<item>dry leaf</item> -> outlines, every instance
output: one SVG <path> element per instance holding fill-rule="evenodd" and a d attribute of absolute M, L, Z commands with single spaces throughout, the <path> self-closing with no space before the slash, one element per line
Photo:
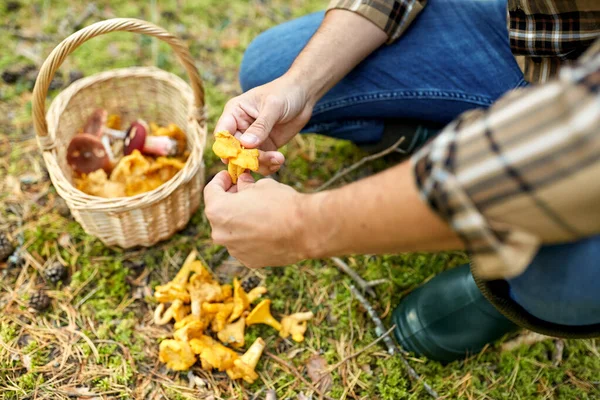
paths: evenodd
<path fill-rule="evenodd" d="M 58 243 L 61 247 L 66 248 L 70 246 L 70 243 L 71 237 L 67 232 L 63 232 L 59 237 L 58 239 Z"/>
<path fill-rule="evenodd" d="M 332 386 L 333 382 L 331 373 L 328 370 L 328 365 L 325 359 L 319 355 L 315 353 L 308 361 L 306 365 L 307 373 L 311 380 L 318 389 L 325 393 L 329 392 Z"/>

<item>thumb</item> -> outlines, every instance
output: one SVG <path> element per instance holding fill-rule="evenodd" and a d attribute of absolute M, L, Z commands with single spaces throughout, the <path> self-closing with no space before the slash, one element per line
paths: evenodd
<path fill-rule="evenodd" d="M 275 124 L 281 119 L 283 112 L 282 102 L 277 96 L 267 96 L 261 107 L 261 109 L 258 116 L 251 126 L 247 128 L 243 135 L 239 139 L 246 148 L 257 148 L 264 140 L 268 138 Z"/>
<path fill-rule="evenodd" d="M 230 176 L 227 171 L 222 171 L 215 175 L 213 179 L 205 185 L 204 194 L 205 202 L 210 202 L 210 199 L 229 190 L 233 184 Z"/>
<path fill-rule="evenodd" d="M 237 188 L 238 192 L 241 192 L 252 187 L 255 183 L 254 179 L 253 178 L 250 173 L 242 173 L 238 178 L 237 184 Z"/>

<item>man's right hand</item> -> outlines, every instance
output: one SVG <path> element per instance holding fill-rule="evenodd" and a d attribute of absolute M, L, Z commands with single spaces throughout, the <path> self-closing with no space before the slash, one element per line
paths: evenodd
<path fill-rule="evenodd" d="M 285 74 L 281 77 L 267 84 L 255 88 L 229 101 L 216 126 L 216 132 L 226 130 L 238 137 L 246 148 L 260 148 L 259 173 L 268 175 L 278 170 L 284 161 L 284 156 L 276 150 L 291 140 L 309 121 L 314 106 L 318 100 L 360 62 L 386 41 L 387 37 L 385 32 L 369 20 L 351 11 L 334 9 L 328 11 L 322 24 Z"/>
<path fill-rule="evenodd" d="M 268 175 L 278 170 L 284 161 L 284 155 L 277 150 L 291 140 L 306 124 L 310 118 L 314 104 L 307 96 L 303 88 L 286 75 L 264 85 L 254 88 L 243 94 L 232 99 L 227 103 L 215 129 L 216 132 L 226 130 L 235 135 L 246 148 L 260 148 L 259 160 L 260 164 L 259 171 L 262 175 Z"/>

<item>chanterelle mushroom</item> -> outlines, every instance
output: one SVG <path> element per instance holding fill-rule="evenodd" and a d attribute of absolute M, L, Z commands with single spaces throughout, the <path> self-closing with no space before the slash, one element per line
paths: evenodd
<path fill-rule="evenodd" d="M 227 131 L 222 131 L 215 133 L 215 141 L 213 145 L 213 151 L 218 157 L 228 160 L 228 171 L 232 179 L 232 182 L 235 184 L 239 175 L 247 169 L 254 171 L 258 170 L 259 165 L 258 156 L 259 158 L 259 153 L 257 149 L 247 149 L 243 148 L 238 140 Z"/>
<path fill-rule="evenodd" d="M 244 355 L 234 361 L 234 367 L 227 370 L 227 374 L 232 380 L 243 379 L 248 383 L 252 383 L 258 378 L 258 374 L 255 371 L 256 366 L 265 348 L 265 343 L 262 338 L 257 338 L 256 340 Z"/>
<path fill-rule="evenodd" d="M 228 370 L 234 367 L 234 363 L 238 358 L 238 354 L 234 351 L 224 346 L 207 336 L 201 336 L 203 337 L 192 339 L 190 342 L 190 346 L 195 353 L 199 355 L 203 370 L 210 371 L 213 369 L 217 369 L 220 371 Z"/>
<path fill-rule="evenodd" d="M 193 315 L 201 316 L 201 307 L 202 303 L 206 303 L 220 301 L 223 297 L 223 290 L 219 284 L 215 282 L 205 282 L 201 280 L 194 280 L 193 276 L 188 285 L 188 289 L 191 300 L 191 310 Z"/>
<path fill-rule="evenodd" d="M 293 340 L 297 342 L 301 342 L 304 341 L 304 334 L 307 329 L 307 321 L 313 318 L 314 314 L 311 312 L 305 312 L 301 313 L 297 313 L 287 316 L 283 317 L 281 321 L 281 329 L 279 333 L 280 337 L 285 338 L 291 335 Z"/>
<path fill-rule="evenodd" d="M 259 286 L 249 291 L 247 295 L 249 302 L 252 303 L 259 298 L 264 294 L 268 292 L 266 287 Z"/>
<path fill-rule="evenodd" d="M 245 342 L 244 334 L 245 332 L 245 318 L 243 317 L 237 320 L 236 322 L 226 325 L 223 329 L 218 332 L 217 336 L 220 341 L 226 345 L 230 345 L 237 348 L 244 346 Z"/>
<path fill-rule="evenodd" d="M 159 360 L 167 365 L 167 367 L 173 370 L 180 371 L 189 369 L 196 361 L 196 358 L 189 344 L 186 342 L 168 339 L 160 342 L 159 353 Z"/>
<path fill-rule="evenodd" d="M 250 304 L 248 297 L 237 278 L 235 278 L 233 282 L 234 292 L 233 303 L 234 305 L 233 310 L 229 318 L 229 322 L 233 322 L 241 316 L 243 312 L 249 308 Z"/>
<path fill-rule="evenodd" d="M 170 282 L 168 284 L 156 286 L 154 295 L 157 301 L 161 303 L 166 303 L 173 302 L 178 299 L 185 303 L 190 303 L 190 295 L 185 287 L 185 286 L 176 283 Z"/>
<path fill-rule="evenodd" d="M 164 325 L 171 321 L 171 319 L 175 319 L 175 321 L 179 321 L 183 319 L 189 313 L 190 307 L 184 305 L 183 301 L 177 298 L 165 312 L 164 308 L 166 307 L 164 303 L 159 304 L 156 309 L 154 315 L 154 320 L 155 324 L 160 325 Z"/>
<path fill-rule="evenodd" d="M 270 308 L 271 300 L 265 299 L 256 306 L 250 313 L 246 318 L 246 325 L 249 326 L 255 324 L 265 324 L 270 326 L 279 331 L 281 330 L 281 324 L 271 315 Z"/>
<path fill-rule="evenodd" d="M 219 332 L 224 328 L 227 323 L 228 318 L 231 314 L 234 308 L 234 303 L 202 303 L 202 315 L 209 314 L 214 314 L 211 327 L 214 332 Z"/>
<path fill-rule="evenodd" d="M 177 340 L 188 342 L 192 339 L 201 337 L 207 325 L 206 325 L 200 320 L 191 321 L 184 326 L 178 329 L 174 333 L 174 338 Z"/>
<path fill-rule="evenodd" d="M 142 120 L 137 120 L 131 124 L 124 142 L 124 154 L 127 155 L 131 154 L 134 150 L 138 150 L 143 153 L 146 154 L 158 156 L 173 156 L 177 154 L 178 150 L 176 141 L 167 136 L 154 136 L 148 135 L 149 131 L 149 128 L 146 122 Z"/>

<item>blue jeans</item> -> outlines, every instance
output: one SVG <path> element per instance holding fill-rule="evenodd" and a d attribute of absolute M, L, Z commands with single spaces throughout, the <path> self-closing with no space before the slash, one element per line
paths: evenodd
<path fill-rule="evenodd" d="M 504 93 L 525 83 L 523 76 L 511 52 L 506 25 L 506 0 L 432 0 L 402 38 L 392 45 L 382 47 L 367 58 L 326 94 L 314 107 L 312 118 L 302 132 L 320 133 L 362 144 L 376 142 L 381 138 L 385 120 L 410 119 L 447 123 L 465 110 L 489 106 Z M 248 47 L 241 66 L 240 81 L 244 91 L 271 81 L 284 74 L 317 29 L 325 13 L 319 12 L 282 24 L 259 35 Z"/>
<path fill-rule="evenodd" d="M 506 0 L 430 0 L 427 7 L 400 40 L 375 51 L 326 94 L 315 106 L 311 119 L 302 131 L 322 134 L 363 144 L 379 141 L 387 124 L 408 119 L 447 123 L 468 109 L 487 107 L 505 93 L 526 84 L 509 46 L 506 24 Z M 544 247 L 524 274 L 509 282 L 513 299 L 535 316 L 550 322 L 571 325 L 582 325 L 600 322 L 600 291 L 594 289 L 595 277 L 600 277 L 594 261 L 600 261 L 600 237 L 571 244 Z M 284 74 L 318 28 L 325 14 L 320 12 L 282 24 L 259 35 L 248 47 L 241 66 L 240 81 L 244 91 L 271 81 Z"/>

